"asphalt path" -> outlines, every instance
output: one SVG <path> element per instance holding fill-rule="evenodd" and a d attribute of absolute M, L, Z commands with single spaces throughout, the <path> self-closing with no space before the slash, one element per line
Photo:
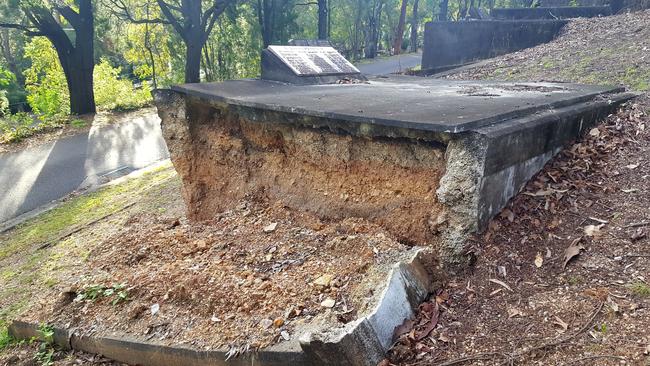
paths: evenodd
<path fill-rule="evenodd" d="M 89 132 L 64 138 L 42 145 L 11 153 L 0 154 L 0 224 L 65 196 L 84 186 L 101 181 L 101 176 L 117 171 L 128 172 L 145 167 L 168 157 L 168 153 L 160 128 L 160 120 L 154 112 L 119 124 L 91 128 Z M 375 75 L 395 73 L 420 64 L 421 54 L 417 53 L 388 57 L 362 63 L 358 67 L 363 73 Z"/>
<path fill-rule="evenodd" d="M 46 144 L 12 153 L 0 154 L 0 223 L 37 208 L 54 200 L 61 198 L 85 185 L 100 181 L 102 175 L 118 170 L 128 172 L 145 167 L 169 156 L 160 128 L 160 121 L 156 113 L 150 113 L 119 124 L 91 128 L 88 132 L 60 139 Z"/>
<path fill-rule="evenodd" d="M 370 62 L 363 62 L 355 66 L 363 73 L 371 75 L 382 75 L 401 72 L 413 67 L 420 65 L 421 63 L 422 53 L 408 53 L 390 57 L 378 58 Z"/>

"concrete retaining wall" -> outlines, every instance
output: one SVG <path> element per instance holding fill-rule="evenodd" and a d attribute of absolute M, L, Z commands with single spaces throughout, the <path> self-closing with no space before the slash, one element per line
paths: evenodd
<path fill-rule="evenodd" d="M 441 22 L 430 22 L 426 24 L 425 29 L 422 63 L 422 69 L 430 69 L 450 65 L 461 65 L 475 60 L 488 58 L 535 46 L 553 40 L 567 22 L 563 20 L 487 20 L 483 21 Z"/>
<path fill-rule="evenodd" d="M 591 18 L 594 17 L 611 15 L 612 12 L 610 6 L 589 6 L 575 7 L 568 6 L 564 7 L 549 7 L 527 8 L 494 8 L 490 13 L 494 19 L 507 20 L 524 20 L 547 19 Z"/>

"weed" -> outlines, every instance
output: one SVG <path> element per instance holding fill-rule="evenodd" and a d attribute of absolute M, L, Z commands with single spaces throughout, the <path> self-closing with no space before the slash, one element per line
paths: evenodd
<path fill-rule="evenodd" d="M 87 286 L 80 292 L 75 300 L 78 301 L 88 301 L 93 302 L 101 298 L 107 298 L 112 299 L 110 304 L 115 305 L 121 302 L 128 300 L 128 291 L 126 288 L 126 284 L 120 284 L 108 287 L 102 285 L 91 285 Z"/>
<path fill-rule="evenodd" d="M 650 297 L 650 286 L 647 284 L 643 282 L 636 282 L 634 283 L 629 285 L 628 288 L 636 295 L 642 297 Z"/>
<path fill-rule="evenodd" d="M 54 361 L 54 356 L 56 352 L 54 341 L 54 329 L 49 325 L 44 323 L 39 326 L 38 331 L 41 342 L 39 346 L 38 350 L 35 356 L 35 360 L 42 366 L 48 366 L 53 365 Z"/>
<path fill-rule="evenodd" d="M 9 335 L 8 328 L 3 326 L 0 330 L 0 351 L 4 350 L 5 349 L 14 343 L 15 340 Z"/>

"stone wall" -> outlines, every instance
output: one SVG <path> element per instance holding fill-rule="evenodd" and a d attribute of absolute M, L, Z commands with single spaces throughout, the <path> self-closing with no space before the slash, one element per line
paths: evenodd
<path fill-rule="evenodd" d="M 473 61 L 492 57 L 535 46 L 553 40 L 567 22 L 563 20 L 482 20 L 478 21 L 444 22 L 430 22 L 425 25 L 424 43 L 422 61 L 422 69 L 430 69 L 453 65 L 461 65 Z"/>

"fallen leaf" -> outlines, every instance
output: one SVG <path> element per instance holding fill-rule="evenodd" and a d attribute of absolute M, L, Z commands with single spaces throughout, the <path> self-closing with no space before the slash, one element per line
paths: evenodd
<path fill-rule="evenodd" d="M 650 344 L 648 344 L 645 349 L 644 351 L 644 355 L 650 355 Z"/>
<path fill-rule="evenodd" d="M 265 233 L 269 233 L 275 231 L 277 227 L 277 223 L 271 223 L 263 228 L 263 230 Z"/>
<path fill-rule="evenodd" d="M 513 292 L 513 290 L 505 283 L 504 282 L 497 279 L 489 279 L 490 282 L 497 284 L 504 287 L 505 288 L 511 292 Z"/>
<path fill-rule="evenodd" d="M 517 316 L 521 317 L 525 316 L 523 312 L 520 310 L 512 307 L 507 309 L 508 317 L 509 318 L 517 317 Z"/>
<path fill-rule="evenodd" d="M 615 312 L 619 312 L 619 307 L 617 303 L 609 296 L 607 298 L 607 304 L 611 310 Z"/>
<path fill-rule="evenodd" d="M 582 239 L 582 237 L 580 237 L 576 239 L 565 249 L 564 256 L 563 269 L 565 269 L 569 261 L 576 256 L 579 255 L 581 251 L 585 249 L 585 247 L 580 243 Z"/>
<path fill-rule="evenodd" d="M 281 332 L 281 336 L 285 341 L 289 341 L 291 338 L 289 333 L 285 330 Z"/>
<path fill-rule="evenodd" d="M 561 327 L 562 329 L 561 333 L 564 333 L 568 328 L 568 324 L 562 320 L 562 319 L 557 316 L 555 316 L 555 318 L 553 322 L 552 323 Z"/>
<path fill-rule="evenodd" d="M 502 218 L 506 218 L 509 222 L 513 222 L 514 220 L 514 214 L 511 209 L 506 208 L 504 208 L 500 215 Z"/>
<path fill-rule="evenodd" d="M 598 128 L 594 128 L 589 131 L 589 135 L 595 137 L 599 137 L 600 135 L 601 134 L 599 129 Z"/>
<path fill-rule="evenodd" d="M 583 230 L 586 236 L 597 238 L 602 235 L 601 230 L 605 225 L 606 224 L 602 224 L 598 225 L 589 225 L 585 226 Z"/>
<path fill-rule="evenodd" d="M 637 189 L 634 188 L 630 189 L 621 189 L 622 192 L 627 193 L 631 193 L 636 192 L 639 190 Z"/>
<path fill-rule="evenodd" d="M 415 340 L 419 341 L 423 339 L 428 336 L 438 323 L 439 315 L 440 313 L 438 308 L 438 304 L 434 302 L 435 305 L 433 311 L 431 312 L 431 316 L 424 329 L 416 332 Z"/>
<path fill-rule="evenodd" d="M 394 338 L 396 338 L 411 331 L 413 329 L 415 322 L 411 319 L 406 319 L 402 324 L 396 327 L 395 326 L 394 334 Z"/>
<path fill-rule="evenodd" d="M 638 164 L 630 164 L 625 167 L 631 170 L 635 169 L 640 165 Z"/>
<path fill-rule="evenodd" d="M 534 262 L 536 267 L 539 268 L 543 265 L 543 257 L 541 252 L 538 252 L 537 254 Z"/>
<path fill-rule="evenodd" d="M 377 364 L 377 366 L 390 366 L 390 363 L 388 359 L 383 359 L 382 361 Z"/>
<path fill-rule="evenodd" d="M 331 298 L 328 298 L 323 301 L 322 301 L 320 305 L 323 307 L 328 308 L 332 308 L 335 306 L 336 302 L 335 300 Z"/>
<path fill-rule="evenodd" d="M 633 241 L 636 241 L 645 238 L 647 234 L 643 228 L 639 228 L 631 235 L 630 239 Z"/>

